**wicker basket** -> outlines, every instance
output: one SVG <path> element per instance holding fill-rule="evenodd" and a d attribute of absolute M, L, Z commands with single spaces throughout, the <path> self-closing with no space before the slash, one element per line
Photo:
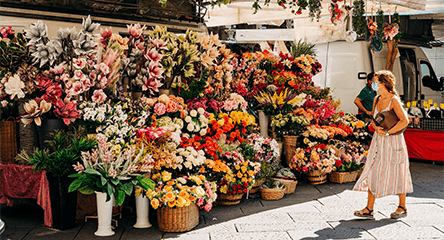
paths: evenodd
<path fill-rule="evenodd" d="M 188 206 L 172 208 L 166 207 L 158 209 L 157 214 L 157 218 L 160 231 L 167 232 L 184 232 L 188 231 L 192 229 L 199 224 L 199 210 L 196 204 L 194 203 Z"/>
<path fill-rule="evenodd" d="M 219 194 L 217 197 L 217 203 L 223 205 L 234 205 L 239 204 L 242 198 L 243 194 L 241 195 L 233 195 L 223 194 Z"/>
<path fill-rule="evenodd" d="M 260 192 L 262 199 L 267 200 L 277 200 L 281 199 L 285 195 L 286 187 L 282 189 L 272 189 L 260 188 Z"/>
<path fill-rule="evenodd" d="M 358 171 L 354 171 L 352 172 L 331 172 L 328 176 L 329 181 L 333 182 L 334 183 L 346 183 L 355 181 L 358 173 L 356 172 Z"/>
<path fill-rule="evenodd" d="M 264 180 L 257 180 L 252 186 L 252 187 L 249 191 L 250 194 L 254 194 L 258 192 L 259 190 L 260 184 L 261 186 L 264 182 Z"/>
<path fill-rule="evenodd" d="M 0 163 L 4 164 L 15 163 L 15 158 L 17 154 L 18 148 L 18 142 L 17 138 L 18 124 L 13 118 L 9 118 L 5 121 L 1 121 L 0 124 Z"/>
<path fill-rule="evenodd" d="M 327 175 L 323 173 L 319 170 L 315 170 L 315 171 L 307 173 L 307 177 L 311 184 L 313 185 L 317 185 L 325 183 L 327 180 Z"/>
<path fill-rule="evenodd" d="M 293 157 L 295 153 L 296 149 L 298 136 L 293 136 L 285 135 L 284 138 L 283 144 L 284 152 L 286 158 L 286 162 L 287 166 L 290 166 L 291 160 Z"/>
<path fill-rule="evenodd" d="M 275 177 L 270 179 L 277 181 L 278 181 L 286 186 L 285 194 L 291 194 L 295 192 L 298 181 L 296 180 L 291 180 L 280 178 Z"/>

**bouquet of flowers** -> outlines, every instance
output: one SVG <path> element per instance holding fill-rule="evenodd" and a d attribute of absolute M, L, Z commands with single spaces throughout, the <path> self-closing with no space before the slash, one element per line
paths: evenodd
<path fill-rule="evenodd" d="M 248 192 L 249 187 L 250 189 L 254 182 L 254 175 L 258 172 L 260 168 L 260 164 L 254 162 L 245 161 L 241 162 L 236 162 L 230 165 L 230 170 L 224 177 L 218 186 L 221 193 L 231 195 L 241 195 Z"/>
<path fill-rule="evenodd" d="M 274 93 L 263 91 L 259 92 L 260 95 L 254 96 L 259 103 L 258 107 L 263 107 L 264 112 L 266 115 L 270 115 L 285 114 L 303 105 L 305 101 L 306 94 L 302 93 L 298 95 L 294 92 L 286 88 L 286 89 L 278 94 L 275 91 Z"/>
<path fill-rule="evenodd" d="M 199 173 L 205 175 L 210 182 L 214 182 L 218 184 L 221 182 L 224 177 L 230 170 L 230 169 L 224 161 L 220 160 L 216 160 L 206 159 L 205 161 L 200 168 Z"/>
<path fill-rule="evenodd" d="M 271 138 L 265 138 L 258 134 L 254 133 L 251 133 L 247 138 L 246 144 L 251 145 L 253 149 L 254 153 L 254 159 L 253 161 L 259 162 L 264 160 L 267 161 L 273 158 L 277 160 L 280 156 L 280 151 L 279 146 L 276 140 Z"/>
<path fill-rule="evenodd" d="M 84 194 L 91 194 L 95 191 L 105 193 L 107 193 L 107 201 L 110 200 L 111 195 L 114 195 L 116 202 L 118 206 L 122 205 L 125 199 L 125 195 L 131 195 L 134 185 L 141 186 L 144 190 L 153 189 L 153 184 L 151 180 L 143 177 L 136 173 L 137 165 L 141 160 L 141 152 L 137 156 L 135 147 L 129 148 L 119 153 L 115 154 L 110 147 L 113 146 L 106 140 L 108 138 L 97 136 L 98 148 L 88 152 L 82 152 L 82 163 L 78 163 L 73 167 L 78 172 L 69 176 L 76 178 L 69 187 L 69 193 L 78 190 Z"/>
<path fill-rule="evenodd" d="M 286 115 L 279 114 L 272 117 L 271 126 L 277 128 L 275 129 L 277 137 L 281 137 L 285 135 L 298 135 L 303 132 L 303 130 L 306 126 L 310 124 L 310 119 L 303 113 L 307 113 L 296 109 L 296 110 L 290 113 L 284 114 Z"/>
<path fill-rule="evenodd" d="M 295 155 L 293 157 L 290 164 L 290 168 L 294 169 L 299 172 L 305 172 L 303 173 L 311 172 L 316 170 L 320 170 L 324 174 L 331 172 L 333 170 L 333 166 L 339 158 L 335 155 L 335 151 L 331 145 L 320 144 L 312 147 L 309 147 L 305 149 L 300 148 L 296 149 Z"/>
<path fill-rule="evenodd" d="M 154 209 L 166 207 L 174 208 L 179 207 L 188 206 L 192 203 L 196 203 L 201 208 L 208 212 L 212 209 L 212 204 L 217 198 L 215 183 L 211 183 L 206 180 L 205 176 L 201 175 L 195 175 L 175 178 L 173 180 L 171 172 L 163 171 L 152 176 L 152 180 L 156 183 L 154 190 L 149 190 L 145 193 L 151 201 L 151 205 Z"/>
<path fill-rule="evenodd" d="M 211 113 L 209 119 L 209 128 L 206 136 L 210 136 L 216 140 L 220 139 L 225 135 L 228 142 L 234 142 L 238 141 L 241 143 L 244 141 L 247 133 L 247 129 L 253 128 L 258 124 L 256 124 L 254 116 L 242 111 L 231 111 L 229 114 L 222 112 L 216 115 Z"/>

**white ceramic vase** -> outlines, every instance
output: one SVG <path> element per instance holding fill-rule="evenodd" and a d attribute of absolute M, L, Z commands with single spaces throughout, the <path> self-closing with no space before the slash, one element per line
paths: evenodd
<path fill-rule="evenodd" d="M 260 134 L 264 137 L 268 137 L 268 132 L 269 118 L 262 110 L 258 110 L 259 122 L 260 130 Z"/>
<path fill-rule="evenodd" d="M 112 229 L 111 223 L 112 219 L 112 213 L 114 198 L 112 195 L 110 201 L 106 202 L 107 195 L 106 193 L 96 192 L 97 204 L 98 226 L 97 232 L 93 233 L 97 236 L 111 236 L 115 234 L 115 233 Z"/>
<path fill-rule="evenodd" d="M 135 228 L 148 228 L 152 226 L 152 225 L 149 221 L 149 201 L 148 197 L 144 194 L 142 193 L 135 199 L 136 209 L 136 223 L 132 226 Z"/>

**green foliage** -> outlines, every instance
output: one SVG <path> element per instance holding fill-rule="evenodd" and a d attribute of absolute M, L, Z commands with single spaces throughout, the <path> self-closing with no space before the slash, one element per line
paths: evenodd
<path fill-rule="evenodd" d="M 315 44 L 310 43 L 306 42 L 303 42 L 301 38 L 296 45 L 293 41 L 291 44 L 292 50 L 292 57 L 295 58 L 296 58 L 302 55 L 308 55 L 316 57 L 316 53 Z"/>
<path fill-rule="evenodd" d="M 203 70 L 201 76 L 199 77 L 192 77 L 186 80 L 187 84 L 175 83 L 173 83 L 176 88 L 173 87 L 174 90 L 176 94 L 176 96 L 182 97 L 185 101 L 192 99 L 198 98 L 204 96 L 205 86 L 206 88 L 208 73 L 207 75 L 207 70 Z"/>
<path fill-rule="evenodd" d="M 391 23 L 396 23 L 398 26 L 398 34 L 393 38 L 394 42 L 394 45 L 396 48 L 399 42 L 402 37 L 401 26 L 400 17 L 398 13 L 396 11 L 393 16 L 393 22 Z"/>
<path fill-rule="evenodd" d="M 382 9 L 379 9 L 377 12 L 376 20 L 377 26 L 377 35 L 382 41 L 382 37 L 384 36 L 383 29 L 384 31 L 384 17 L 383 13 L 384 13 Z"/>
<path fill-rule="evenodd" d="M 41 149 L 35 149 L 33 153 L 29 155 L 23 150 L 17 157 L 17 160 L 21 161 L 25 161 L 34 166 L 34 170 L 43 170 L 64 176 L 74 173 L 73 165 L 81 161 L 81 152 L 86 152 L 94 148 L 96 144 L 95 140 L 75 134 L 73 135 L 67 134 L 63 131 L 57 131 L 52 134 L 52 138 L 49 143 L 50 149 L 39 150 Z"/>
<path fill-rule="evenodd" d="M 0 79 L 4 76 L 9 72 L 16 72 L 20 66 L 24 63 L 30 63 L 30 55 L 29 48 L 27 45 L 27 41 L 25 37 L 24 37 L 22 33 L 17 33 L 15 39 L 8 42 L 4 40 L 0 40 Z"/>
<path fill-rule="evenodd" d="M 368 30 L 366 18 L 364 15 L 365 14 L 364 5 L 364 0 L 355 0 L 353 3 L 353 10 L 352 14 L 353 28 L 356 32 L 358 37 L 363 37 L 368 34 Z"/>

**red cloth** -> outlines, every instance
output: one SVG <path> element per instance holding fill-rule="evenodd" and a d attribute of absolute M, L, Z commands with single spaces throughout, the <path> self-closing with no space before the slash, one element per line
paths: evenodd
<path fill-rule="evenodd" d="M 418 130 L 420 129 L 408 129 L 404 132 L 404 136 L 408 150 L 409 158 L 422 159 L 426 160 L 439 161 L 444 161 L 444 131 Z"/>
<path fill-rule="evenodd" d="M 45 171 L 39 171 L 33 172 L 32 166 L 12 164 L 0 164 L 0 197 L 1 195 L 0 203 L 7 203 L 8 206 L 12 206 L 13 203 L 12 198 L 30 198 L 37 199 L 37 203 L 44 209 L 44 224 L 50 228 L 52 225 L 52 215 L 48 180 L 47 179 Z"/>

